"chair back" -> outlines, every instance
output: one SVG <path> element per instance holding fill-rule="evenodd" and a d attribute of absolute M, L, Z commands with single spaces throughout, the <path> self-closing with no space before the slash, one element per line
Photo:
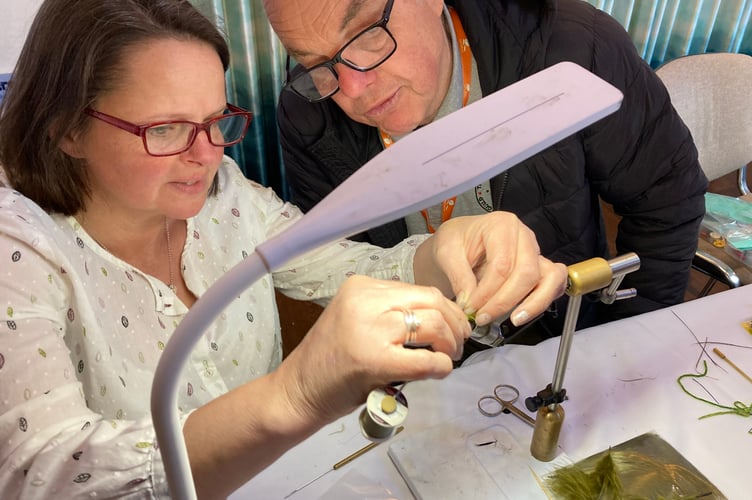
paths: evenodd
<path fill-rule="evenodd" d="M 667 88 L 675 108 L 690 130 L 698 151 L 700 164 L 709 180 L 713 180 L 743 167 L 752 160 L 752 56 L 738 53 L 707 53 L 679 57 L 658 68 L 656 72 Z"/>

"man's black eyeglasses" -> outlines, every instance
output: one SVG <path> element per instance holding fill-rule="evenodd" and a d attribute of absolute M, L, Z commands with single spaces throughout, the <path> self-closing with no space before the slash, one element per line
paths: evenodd
<path fill-rule="evenodd" d="M 383 63 L 393 54 L 397 47 L 396 40 L 386 26 L 389 20 L 394 0 L 388 0 L 380 20 L 361 31 L 339 50 L 334 57 L 302 72 L 291 79 L 290 68 L 290 55 L 287 56 L 286 66 L 287 76 L 284 88 L 292 91 L 311 102 L 317 102 L 328 98 L 335 94 L 339 89 L 338 75 L 334 67 L 338 62 L 357 71 L 364 72 L 374 69 Z"/>

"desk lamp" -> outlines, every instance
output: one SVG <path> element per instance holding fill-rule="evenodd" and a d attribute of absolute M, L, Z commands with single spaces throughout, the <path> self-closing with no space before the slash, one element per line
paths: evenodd
<path fill-rule="evenodd" d="M 625 275 L 640 268 L 640 259 L 633 251 L 608 261 L 602 258 L 593 258 L 568 266 L 568 281 L 565 293 L 570 296 L 568 304 L 554 370 L 553 381 L 546 388 L 538 392 L 536 396 L 527 398 L 525 403 L 528 410 L 537 412 L 530 451 L 532 456 L 541 461 L 550 461 L 555 457 L 558 440 L 564 417 L 564 411 L 560 403 L 566 399 L 566 391 L 563 387 L 563 380 L 581 303 L 582 296 L 589 293 L 597 294 L 598 299 L 607 305 L 619 300 L 634 297 L 637 293 L 635 289 L 617 290 Z"/>
<path fill-rule="evenodd" d="M 258 246 L 254 253 L 226 273 L 195 302 L 167 343 L 156 369 L 151 392 L 151 410 L 158 444 L 161 450 L 171 497 L 178 499 L 194 499 L 196 495 L 177 407 L 179 376 L 186 359 L 202 334 L 227 305 L 256 280 L 294 258 L 319 246 L 418 211 L 467 190 L 617 110 L 623 97 L 620 91 L 574 63 L 562 62 L 507 87 L 408 135 L 369 161 L 292 226 Z"/>

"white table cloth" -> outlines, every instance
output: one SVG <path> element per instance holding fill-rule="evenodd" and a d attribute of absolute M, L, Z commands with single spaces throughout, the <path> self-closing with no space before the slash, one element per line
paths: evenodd
<path fill-rule="evenodd" d="M 730 499 L 750 498 L 749 478 L 752 470 L 752 417 L 725 415 L 697 419 L 718 409 L 689 397 L 677 384 L 678 376 L 702 370 L 702 360 L 708 361 L 708 376 L 699 381 L 722 405 L 731 406 L 737 401 L 752 405 L 752 384 L 711 351 L 716 346 L 745 373 L 752 375 L 752 335 L 741 326 L 744 321 L 752 320 L 752 287 L 742 287 L 669 308 L 578 332 L 574 338 L 563 385 L 569 398 L 562 405 L 566 414 L 559 441 L 562 456 L 577 461 L 646 432 L 656 432 L 690 461 Z M 353 497 L 410 499 L 414 496 L 386 452 L 401 440 L 411 440 L 437 426 L 476 425 L 478 430 L 501 429 L 514 435 L 524 453 L 529 447 L 533 429 L 511 414 L 488 418 L 477 412 L 476 401 L 500 383 L 514 384 L 522 393 L 518 405 L 551 382 L 559 339 L 551 339 L 536 346 L 510 345 L 480 353 L 445 379 L 410 383 L 404 388 L 410 410 L 402 433 L 347 465 L 329 473 L 290 497 L 294 500 L 338 496 L 353 490 Z M 329 469 L 337 462 L 368 443 L 360 434 L 357 418 L 359 410 L 327 426 L 289 452 L 231 496 L 231 500 L 282 498 L 309 480 Z M 477 479 L 458 472 L 451 480 L 457 487 L 442 498 L 480 498 Z M 452 446 L 437 440 L 415 453 L 452 460 Z M 520 484 L 529 480 L 529 472 L 510 462 L 504 469 L 508 474 L 519 474 Z M 700 385 L 686 378 L 685 386 L 700 397 L 710 398 Z M 516 477 L 505 477 L 504 482 L 514 492 Z"/>

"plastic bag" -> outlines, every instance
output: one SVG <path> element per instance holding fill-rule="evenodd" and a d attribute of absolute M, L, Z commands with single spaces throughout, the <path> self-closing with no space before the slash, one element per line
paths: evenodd
<path fill-rule="evenodd" d="M 705 193 L 706 214 L 702 222 L 703 237 L 715 244 L 716 237 L 710 235 L 710 233 L 716 233 L 737 250 L 744 252 L 752 249 L 752 203 L 738 198 L 711 193 Z"/>

